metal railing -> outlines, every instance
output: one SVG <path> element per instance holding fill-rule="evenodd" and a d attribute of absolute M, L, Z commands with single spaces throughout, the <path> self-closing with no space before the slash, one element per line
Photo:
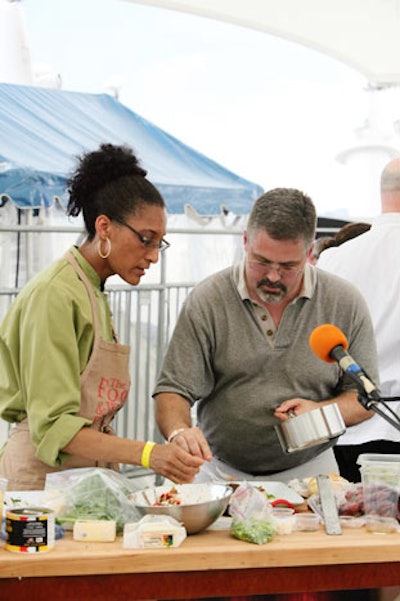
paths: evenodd
<path fill-rule="evenodd" d="M 168 342 L 183 302 L 195 283 L 175 285 L 162 284 L 156 285 L 142 285 L 134 289 L 126 287 L 108 289 L 109 302 L 113 316 L 114 324 L 121 343 L 131 345 L 130 365 L 131 383 L 130 393 L 125 408 L 118 413 L 113 424 L 118 436 L 139 440 L 154 440 L 159 443 L 163 440 L 156 425 L 152 397 L 152 393 Z M 123 471 L 141 475 L 143 470 L 126 466 Z"/>

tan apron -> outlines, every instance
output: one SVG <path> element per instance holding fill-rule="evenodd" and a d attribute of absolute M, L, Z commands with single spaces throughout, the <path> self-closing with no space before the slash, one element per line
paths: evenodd
<path fill-rule="evenodd" d="M 114 434 L 109 424 L 127 399 L 130 385 L 129 368 L 129 346 L 119 344 L 114 333 L 114 343 L 100 338 L 97 307 L 94 291 L 90 282 L 71 252 L 67 252 L 66 258 L 71 264 L 87 289 L 91 304 L 93 317 L 94 339 L 92 352 L 89 361 L 80 378 L 81 390 L 81 406 L 77 415 L 91 420 L 93 429 L 109 434 Z M 30 438 L 28 418 L 12 426 L 6 446 L 0 461 L 0 474 L 8 479 L 8 490 L 39 490 L 44 488 L 46 474 L 72 468 L 97 466 L 118 469 L 118 464 L 107 464 L 77 456 L 70 455 L 61 467 L 51 467 L 35 458 L 35 448 Z"/>

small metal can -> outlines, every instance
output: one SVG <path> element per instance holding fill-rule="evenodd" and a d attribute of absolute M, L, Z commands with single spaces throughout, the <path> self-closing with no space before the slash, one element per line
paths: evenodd
<path fill-rule="evenodd" d="M 337 437 L 344 433 L 346 429 L 344 422 L 337 403 L 332 404 L 320 407 L 299 415 L 293 414 L 285 421 L 275 427 L 280 442 L 283 449 L 286 453 L 292 453 L 319 444 L 325 443 L 332 439 Z"/>
<path fill-rule="evenodd" d="M 26 507 L 20 508 L 10 509 L 6 511 L 6 537 L 5 548 L 10 551 L 30 553 L 44 552 L 54 548 L 55 532 L 55 520 L 54 511 L 47 508 Z"/>

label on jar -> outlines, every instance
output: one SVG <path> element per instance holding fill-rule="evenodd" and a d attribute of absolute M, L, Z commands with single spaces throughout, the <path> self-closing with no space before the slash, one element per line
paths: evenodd
<path fill-rule="evenodd" d="M 32 553 L 47 551 L 54 547 L 55 533 L 55 520 L 54 513 L 51 509 L 43 508 L 28 507 L 26 508 L 10 509 L 6 511 L 6 537 L 5 548 L 10 551 Z"/>

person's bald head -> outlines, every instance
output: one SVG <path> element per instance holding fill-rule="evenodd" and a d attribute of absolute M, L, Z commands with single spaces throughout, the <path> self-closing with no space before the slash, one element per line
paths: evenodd
<path fill-rule="evenodd" d="M 381 209 L 382 213 L 396 212 L 400 212 L 400 158 L 397 158 L 390 161 L 383 170 L 381 176 Z"/>

